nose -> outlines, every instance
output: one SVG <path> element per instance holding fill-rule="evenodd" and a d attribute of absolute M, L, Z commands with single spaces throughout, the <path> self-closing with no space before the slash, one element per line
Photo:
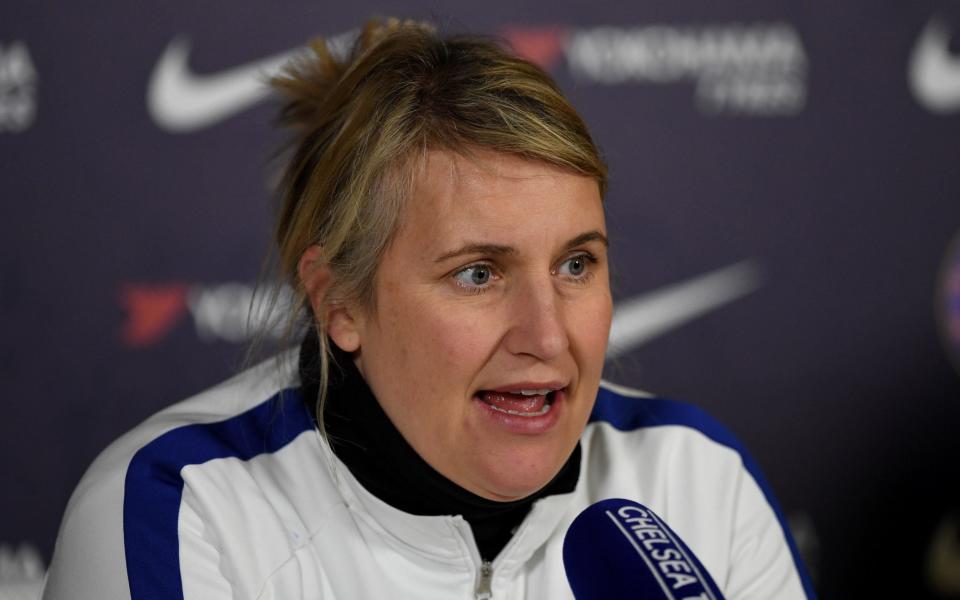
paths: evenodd
<path fill-rule="evenodd" d="M 569 348 L 569 340 L 565 323 L 563 299 L 559 297 L 552 280 L 527 280 L 510 291 L 509 316 L 510 327 L 505 340 L 506 349 L 513 354 L 534 356 L 544 362 L 563 354 Z"/>

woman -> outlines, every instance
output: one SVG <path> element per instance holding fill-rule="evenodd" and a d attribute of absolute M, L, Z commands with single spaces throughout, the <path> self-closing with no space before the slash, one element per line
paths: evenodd
<path fill-rule="evenodd" d="M 603 497 L 635 498 L 655 509 L 685 539 L 729 598 L 804 598 L 804 585 L 788 534 L 754 472 L 724 431 L 692 408 L 600 386 L 612 310 L 603 207 L 607 172 L 583 122 L 544 72 L 484 40 L 440 37 L 424 26 L 392 22 L 368 25 L 349 59 L 334 59 L 322 43 L 274 83 L 288 99 L 282 118 L 297 134 L 282 186 L 283 205 L 276 233 L 282 272 L 298 293 L 310 329 L 298 353 L 261 365 L 203 394 L 167 409 L 116 442 L 93 465 L 67 507 L 44 598 L 572 598 L 560 556 L 564 532 L 578 512 Z"/>

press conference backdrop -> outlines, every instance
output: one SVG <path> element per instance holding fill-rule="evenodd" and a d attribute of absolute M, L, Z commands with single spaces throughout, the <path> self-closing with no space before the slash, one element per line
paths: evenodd
<path fill-rule="evenodd" d="M 429 18 L 446 31 L 495 33 L 550 72 L 589 122 L 610 166 L 612 183 L 607 202 L 617 306 L 607 379 L 701 405 L 731 427 L 754 453 L 779 496 L 823 598 L 960 596 L 960 435 L 960 242 L 960 176 L 960 2 L 921 0 L 899 3 L 675 0 L 555 2 L 301 2 L 7 3 L 0 7 L 0 240 L 0 382 L 0 580 L 9 589 L 38 578 L 49 560 L 62 510 L 84 469 L 110 441 L 155 411 L 234 374 L 249 340 L 247 307 L 269 240 L 276 169 L 268 159 L 284 138 L 269 125 L 277 107 L 260 82 L 315 34 L 343 42 L 372 14 Z"/>

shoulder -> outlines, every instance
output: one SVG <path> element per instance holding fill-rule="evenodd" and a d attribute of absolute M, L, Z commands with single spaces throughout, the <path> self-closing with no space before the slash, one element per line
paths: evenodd
<path fill-rule="evenodd" d="M 649 494 L 678 486 L 711 487 L 711 495 L 732 493 L 731 488 L 745 471 L 765 486 L 765 481 L 756 463 L 732 432 L 701 408 L 692 404 L 655 396 L 649 393 L 603 381 L 600 387 L 584 438 L 584 446 L 591 468 L 598 470 L 612 482 L 637 481 Z"/>
<path fill-rule="evenodd" d="M 782 597 L 814 597 L 811 585 L 779 504 L 758 463 L 729 429 L 700 407 L 603 381 L 583 441 L 586 461 L 597 499 L 617 496 L 635 499 L 651 507 L 697 549 L 697 554 L 715 567 L 709 570 L 726 574 L 729 584 L 750 586 L 774 573 L 780 574 L 796 592 Z M 779 557 L 776 565 L 770 565 L 765 575 L 757 568 L 748 575 L 743 565 L 763 563 L 753 554 L 761 550 Z"/>
<path fill-rule="evenodd" d="M 278 451 L 314 425 L 300 397 L 294 359 L 284 355 L 267 361 L 219 385 L 157 413 L 111 444 L 92 464 L 74 491 L 63 517 L 45 590 L 45 598 L 129 597 L 148 572 L 178 571 L 177 531 L 185 480 L 191 466 L 233 457 L 242 461 Z"/>
<path fill-rule="evenodd" d="M 639 433 L 657 428 L 674 427 L 674 437 L 702 436 L 715 444 L 718 451 L 728 450 L 736 453 L 739 459 L 756 467 L 745 448 L 731 431 L 702 408 L 689 403 L 656 396 L 648 392 L 604 381 L 599 389 L 595 405 L 588 421 L 592 424 L 605 424 L 620 432 L 629 433 Z"/>
<path fill-rule="evenodd" d="M 125 482 L 126 494 L 137 493 L 138 484 L 158 481 L 164 473 L 171 477 L 185 467 L 203 464 L 216 459 L 232 458 L 246 460 L 278 451 L 302 433 L 313 429 L 314 423 L 304 404 L 297 379 L 290 373 L 285 373 L 286 367 L 281 358 L 276 358 L 251 369 L 219 385 L 156 414 L 108 448 L 91 468 L 91 476 L 100 471 L 100 463 L 104 462 L 111 473 L 116 473 L 114 466 L 126 464 Z"/>
<path fill-rule="evenodd" d="M 244 449 L 237 445 L 238 439 L 243 433 L 251 433 L 248 428 L 259 425 L 258 435 L 276 434 L 282 429 L 265 427 L 270 422 L 264 418 L 276 414 L 289 414 L 293 407 L 300 408 L 298 388 L 299 382 L 289 355 L 282 355 L 268 360 L 198 394 L 172 405 L 150 417 L 115 441 L 100 454 L 85 474 L 77 491 L 83 491 L 85 483 L 96 481 L 105 476 L 117 476 L 134 461 L 141 461 L 150 456 L 166 462 L 176 461 L 201 462 L 217 452 L 208 444 L 219 444 L 221 452 L 250 453 L 252 449 Z M 170 452 L 157 452 L 165 448 Z"/>
<path fill-rule="evenodd" d="M 88 488 L 108 481 L 123 483 L 125 508 L 136 503 L 138 495 L 158 485 L 180 485 L 179 472 L 183 468 L 221 458 L 248 460 L 258 455 L 277 451 L 303 432 L 313 428 L 313 422 L 303 403 L 296 373 L 285 354 L 261 363 L 214 387 L 160 411 L 117 440 L 102 452 L 83 477 L 75 495 L 82 495 Z"/>

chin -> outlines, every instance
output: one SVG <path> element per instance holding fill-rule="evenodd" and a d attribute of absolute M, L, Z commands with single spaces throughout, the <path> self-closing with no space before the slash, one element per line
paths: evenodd
<path fill-rule="evenodd" d="M 522 499 L 535 493 L 544 487 L 557 475 L 569 456 L 570 452 L 562 453 L 554 451 L 546 453 L 527 453 L 524 459 L 518 461 L 515 456 L 510 460 L 511 468 L 504 469 L 502 461 L 492 465 L 485 465 L 483 477 L 477 490 L 471 491 L 485 498 L 497 501 L 510 501 Z"/>

